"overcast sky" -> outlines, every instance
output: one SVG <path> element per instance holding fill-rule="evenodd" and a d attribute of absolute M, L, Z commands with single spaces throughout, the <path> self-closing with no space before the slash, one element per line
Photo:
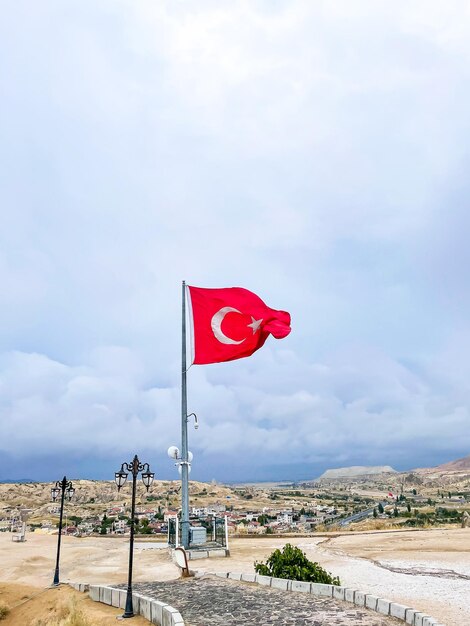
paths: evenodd
<path fill-rule="evenodd" d="M 291 312 L 293 333 L 279 342 L 272 338 L 252 357 L 224 364 L 192 367 L 188 374 L 189 410 L 198 413 L 200 429 L 190 431 L 190 448 L 194 453 L 192 478 L 224 481 L 313 478 L 326 469 L 346 465 L 389 464 L 398 469 L 438 464 L 470 453 L 470 294 L 469 283 L 470 9 L 467 1 L 283 0 L 138 0 L 6 0 L 0 4 L 0 478 L 58 479 L 63 476 L 111 478 L 119 465 L 137 452 L 161 478 L 178 477 L 165 449 L 179 443 L 180 403 L 181 280 L 202 287 L 242 286 L 259 294 L 269 306 Z"/>

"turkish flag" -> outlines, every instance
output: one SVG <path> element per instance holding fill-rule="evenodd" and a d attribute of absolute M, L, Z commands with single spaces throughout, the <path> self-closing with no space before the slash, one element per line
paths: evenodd
<path fill-rule="evenodd" d="M 256 294 L 239 287 L 216 289 L 210 289 L 188 286 L 192 313 L 194 349 L 194 364 L 205 364 L 228 361 L 250 356 L 263 345 L 270 334 L 279 339 L 287 336 L 290 332 L 290 314 L 284 311 L 280 311 L 269 308 Z"/>

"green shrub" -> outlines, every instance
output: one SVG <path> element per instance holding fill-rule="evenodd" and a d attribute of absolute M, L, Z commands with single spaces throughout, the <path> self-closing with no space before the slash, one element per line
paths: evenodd
<path fill-rule="evenodd" d="M 2 620 L 6 618 L 10 611 L 10 608 L 2 601 L 0 601 L 0 620 Z"/>
<path fill-rule="evenodd" d="M 286 544 L 282 550 L 276 549 L 267 559 L 265 563 L 261 562 L 255 562 L 254 566 L 257 573 L 263 575 L 279 578 L 301 581 L 329 584 L 338 586 L 341 584 L 339 578 L 333 576 L 321 567 L 317 562 L 313 562 L 308 559 L 303 551 L 299 548 L 290 544 Z"/>

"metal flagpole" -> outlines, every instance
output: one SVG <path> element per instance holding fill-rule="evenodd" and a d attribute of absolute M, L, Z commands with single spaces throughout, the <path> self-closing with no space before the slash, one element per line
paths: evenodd
<path fill-rule="evenodd" d="M 182 437 L 181 450 L 181 456 L 182 462 L 181 466 L 182 494 L 182 545 L 186 550 L 189 546 L 189 491 L 188 468 L 188 436 L 187 427 L 188 423 L 187 406 L 186 356 L 186 311 L 185 307 L 186 291 L 186 285 L 184 280 L 182 283 L 182 365 L 181 426 Z"/>

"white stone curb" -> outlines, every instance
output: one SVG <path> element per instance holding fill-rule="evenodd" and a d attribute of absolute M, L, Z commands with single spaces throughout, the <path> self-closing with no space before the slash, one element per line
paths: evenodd
<path fill-rule="evenodd" d="M 323 597 L 329 597 L 352 603 L 358 606 L 372 610 L 386 616 L 390 616 L 402 621 L 411 626 L 444 626 L 438 620 L 422 613 L 415 609 L 353 589 L 325 584 L 303 582 L 277 578 L 255 574 L 243 574 L 231 572 L 213 572 L 212 575 L 223 578 L 248 582 L 252 582 L 286 591 L 297 591 Z M 199 576 L 210 573 L 208 572 L 198 572 Z"/>
<path fill-rule="evenodd" d="M 182 616 L 176 609 L 165 603 L 143 595 L 134 592 L 132 595 L 133 607 L 134 613 L 140 615 L 156 626 L 184 626 L 184 622 Z M 76 583 L 70 583 L 70 586 L 81 592 L 89 592 L 89 597 L 93 600 L 119 608 L 125 609 L 127 590 L 101 585 L 92 585 Z"/>

